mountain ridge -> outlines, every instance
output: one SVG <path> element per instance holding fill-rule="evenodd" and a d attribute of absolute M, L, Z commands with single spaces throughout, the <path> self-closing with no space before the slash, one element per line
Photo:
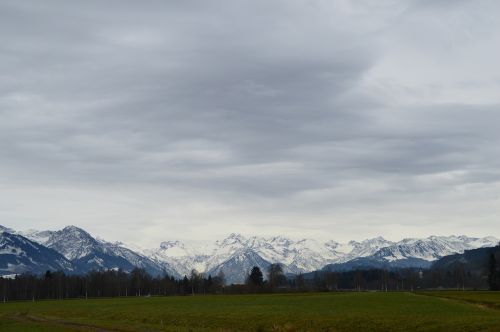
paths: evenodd
<path fill-rule="evenodd" d="M 86 231 L 78 227 L 71 225 L 57 231 L 39 231 L 31 230 L 27 232 L 17 232 L 20 234 L 24 234 L 27 238 L 59 253 L 72 263 L 76 273 L 84 273 L 94 270 L 98 270 L 121 269 L 128 272 L 137 267 L 143 268 L 152 275 L 168 274 L 175 277 L 181 277 L 178 273 L 167 264 L 158 264 L 146 256 L 127 248 L 120 243 L 111 243 L 99 238 L 95 238 Z"/>
<path fill-rule="evenodd" d="M 399 241 L 390 241 L 380 236 L 365 240 L 342 243 L 333 240 L 321 241 L 313 239 L 303 239 L 295 240 L 282 236 L 261 237 L 257 236 L 250 236 L 234 233 L 209 245 L 190 245 L 178 240 L 166 240 L 161 242 L 158 247 L 150 249 L 131 248 L 120 242 L 112 243 L 91 235 L 84 230 L 75 226 L 69 226 L 57 231 L 39 231 L 13 232 L 61 254 L 74 265 L 75 270 L 82 273 L 94 269 L 105 269 L 120 268 L 128 272 L 135 267 L 145 268 L 149 273 L 158 275 L 166 273 L 177 278 L 190 274 L 192 270 L 213 275 L 224 273 L 228 282 L 240 283 L 244 281 L 252 263 L 265 271 L 270 264 L 281 263 L 286 274 L 299 274 L 323 269 L 332 270 L 345 270 L 363 267 L 428 267 L 434 261 L 447 255 L 461 253 L 467 250 L 497 245 L 498 241 L 495 237 L 476 238 L 463 235 L 439 236 L 432 235 L 426 238 L 406 238 Z M 2 226 L 0 230 L 12 230 Z"/>
<path fill-rule="evenodd" d="M 61 270 L 67 273 L 74 273 L 74 268 L 71 262 L 55 250 L 48 248 L 20 235 L 7 232 L 0 232 L 0 275 L 12 275 L 24 273 L 31 273 L 40 274 L 50 270 Z"/>

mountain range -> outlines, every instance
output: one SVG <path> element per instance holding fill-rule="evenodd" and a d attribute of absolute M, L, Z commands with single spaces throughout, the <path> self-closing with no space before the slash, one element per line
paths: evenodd
<path fill-rule="evenodd" d="M 93 270 L 100 270 L 119 269 L 129 272 L 136 267 L 142 268 L 152 275 L 159 275 L 163 273 L 179 278 L 180 276 L 174 269 L 170 269 L 167 264 L 160 265 L 149 258 L 125 247 L 119 243 L 112 243 L 92 237 L 89 233 L 80 228 L 73 226 L 68 226 L 58 231 L 38 231 L 32 230 L 24 232 L 18 232 L 2 227 L 0 237 L 0 275 L 18 274 L 25 272 L 39 273 L 48 270 L 61 270 L 67 273 L 83 274 Z"/>
<path fill-rule="evenodd" d="M 324 243 L 313 239 L 294 240 L 280 236 L 266 238 L 254 236 L 248 237 L 238 234 L 233 234 L 210 245 L 190 245 L 177 241 L 163 241 L 158 248 L 144 249 L 127 246 L 122 243 L 113 243 L 94 237 L 84 230 L 74 226 L 69 226 L 57 231 L 16 231 L 0 225 L 0 275 L 18 274 L 23 272 L 42 273 L 48 270 L 62 270 L 68 273 L 86 273 L 92 270 L 120 269 L 127 272 L 136 267 L 144 268 L 149 274 L 156 275 L 167 274 L 176 278 L 190 274 L 193 269 L 211 275 L 224 274 L 227 283 L 240 283 L 244 281 L 249 270 L 254 266 L 258 266 L 265 272 L 271 263 L 281 263 L 286 274 L 299 274 L 323 269 L 343 271 L 359 268 L 371 268 L 428 267 L 439 258 L 472 249 L 495 246 L 499 240 L 493 237 L 478 238 L 463 236 L 432 236 L 421 239 L 405 239 L 395 242 L 379 237 L 371 239 L 341 243 L 331 240 Z"/>

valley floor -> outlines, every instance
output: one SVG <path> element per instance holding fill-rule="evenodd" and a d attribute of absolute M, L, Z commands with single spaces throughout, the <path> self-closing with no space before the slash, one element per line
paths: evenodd
<path fill-rule="evenodd" d="M 500 292 L 443 292 L 403 293 L 390 292 L 328 293 L 209 296 L 181 297 L 155 297 L 49 301 L 0 303 L 0 331 L 7 331 L 455 331 L 500 331 Z"/>

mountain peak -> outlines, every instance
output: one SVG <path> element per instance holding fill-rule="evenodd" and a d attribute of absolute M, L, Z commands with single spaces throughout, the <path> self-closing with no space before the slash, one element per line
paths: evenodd
<path fill-rule="evenodd" d="M 487 236 L 487 237 L 482 238 L 486 241 L 496 242 L 497 244 L 499 243 L 499 239 L 495 237 L 491 236 Z"/>
<path fill-rule="evenodd" d="M 78 233 L 89 234 L 86 231 L 81 228 L 78 227 L 73 225 L 67 225 L 69 226 L 65 226 L 62 230 L 64 232 L 69 232 Z"/>
<path fill-rule="evenodd" d="M 0 225 L 0 233 L 2 232 L 6 232 L 11 233 L 16 232 L 13 229 Z"/>
<path fill-rule="evenodd" d="M 292 241 L 289 239 L 283 236 L 275 236 L 271 238 L 270 237 L 270 242 L 286 244 L 290 244 Z M 301 240 L 304 242 L 308 240 L 306 239 Z M 300 242 L 299 240 L 298 242 Z"/>
<path fill-rule="evenodd" d="M 73 271 L 71 263 L 67 260 L 59 253 L 51 249 L 30 240 L 21 235 L 3 231 L 0 235 L 0 252 L 3 252 L 0 256 L 0 276 L 8 274 L 19 274 L 28 272 L 36 274 L 43 273 L 48 270 L 61 270 L 67 272 Z"/>
<path fill-rule="evenodd" d="M 179 242 L 181 241 L 164 241 L 160 243 L 160 248 L 164 250 L 166 250 L 175 247 L 183 247 L 183 245 Z"/>
<path fill-rule="evenodd" d="M 226 238 L 229 239 L 240 239 L 244 238 L 241 234 L 237 233 L 232 233 Z"/>
<path fill-rule="evenodd" d="M 65 227 L 61 230 L 57 232 L 60 236 L 81 240 L 92 242 L 98 242 L 98 240 L 88 233 L 88 232 L 81 228 L 71 225 Z"/>
<path fill-rule="evenodd" d="M 225 245 L 235 244 L 240 243 L 240 244 L 246 241 L 246 239 L 243 235 L 236 233 L 232 233 L 221 242 L 217 241 L 218 244 Z"/>
<path fill-rule="evenodd" d="M 376 243 L 387 242 L 391 242 L 385 239 L 385 238 L 381 236 L 378 236 L 373 238 L 367 239 L 362 241 L 362 243 Z"/>
<path fill-rule="evenodd" d="M 71 260 L 83 257 L 92 252 L 92 248 L 99 246 L 99 242 L 84 230 L 75 226 L 65 226 L 62 230 L 51 233 L 45 245 L 63 254 L 66 258 Z"/>

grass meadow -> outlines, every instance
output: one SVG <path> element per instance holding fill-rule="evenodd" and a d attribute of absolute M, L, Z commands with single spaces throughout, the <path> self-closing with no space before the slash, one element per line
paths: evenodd
<path fill-rule="evenodd" d="M 399 292 L 354 292 L 291 294 L 227 295 L 169 297 L 151 297 L 75 300 L 0 303 L 0 331 L 276 331 L 482 331 L 500 331 L 500 292 L 442 292 L 407 293 Z"/>

